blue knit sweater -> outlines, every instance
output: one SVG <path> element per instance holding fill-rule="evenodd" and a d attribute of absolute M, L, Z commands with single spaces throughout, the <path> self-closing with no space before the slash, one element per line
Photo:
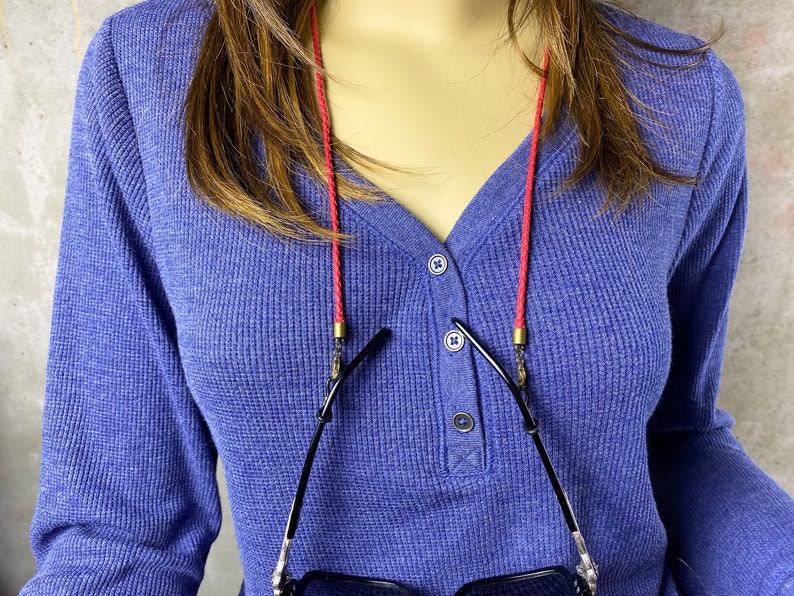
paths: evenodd
<path fill-rule="evenodd" d="M 39 569 L 21 594 L 195 594 L 221 520 L 215 465 L 221 457 L 248 594 L 266 595 L 329 367 L 333 310 L 330 245 L 282 242 L 197 201 L 186 180 L 179 109 L 194 63 L 207 11 L 181 0 L 150 0 L 108 17 L 88 48 L 77 89 L 43 418 L 42 470 L 30 539 Z M 744 117 L 740 90 L 729 69 L 710 51 L 697 66 L 677 71 L 650 65 L 625 75 L 630 91 L 650 106 L 662 124 L 643 118 L 642 131 L 658 161 L 674 172 L 702 175 L 697 187 L 655 185 L 651 199 L 619 216 L 594 217 L 605 198 L 591 177 L 555 199 L 553 191 L 577 163 L 578 135 L 568 115 L 540 147 L 532 222 L 528 301 L 527 367 L 533 411 L 600 573 L 600 595 L 699 594 L 794 595 L 794 501 L 750 460 L 731 433 L 732 417 L 715 407 L 725 342 L 729 299 L 741 251 L 747 211 Z M 529 149 L 529 135 L 478 190 L 443 244 L 398 202 L 341 202 L 341 227 L 356 239 L 341 252 L 349 333 L 343 356 L 349 359 L 381 325 L 393 330 L 386 344 L 349 379 L 320 444 L 289 566 L 295 576 L 316 568 L 401 581 L 421 595 L 449 594 L 469 580 L 559 564 L 572 570 L 578 558 L 549 484 L 511 396 L 486 362 L 466 343 L 456 352 L 444 346 L 453 316 L 463 319 L 506 369 L 513 371 L 512 331 L 518 272 L 521 212 Z M 693 46 L 690 36 L 610 10 L 609 17 L 637 36 L 667 47 Z M 327 225 L 327 189 L 298 167 L 293 178 L 307 207 Z M 457 411 L 472 415 L 474 429 L 462 434 L 451 422 Z M 428 267 L 433 254 L 445 257 L 448 268 L 438 275 Z M 647 56 L 671 64 L 692 61 L 656 53 Z M 337 160 L 339 174 L 358 178 L 349 166 Z"/>

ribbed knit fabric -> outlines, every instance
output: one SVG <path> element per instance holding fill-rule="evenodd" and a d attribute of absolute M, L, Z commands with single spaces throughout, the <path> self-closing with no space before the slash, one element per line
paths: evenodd
<path fill-rule="evenodd" d="M 333 308 L 329 244 L 287 244 L 199 203 L 186 182 L 179 111 L 208 12 L 186 1 L 150 0 L 108 17 L 89 47 L 78 83 L 44 407 L 40 490 L 30 538 L 39 569 L 22 595 L 195 594 L 222 519 L 215 473 L 218 455 L 223 461 L 247 594 L 266 595 L 330 363 Z M 569 117 L 540 146 L 533 211 L 527 305 L 528 335 L 526 360 L 533 410 L 600 573 L 600 595 L 698 594 L 794 595 L 794 501 L 749 459 L 731 433 L 732 418 L 715 407 L 725 341 L 728 303 L 740 256 L 747 211 L 744 117 L 739 86 L 727 67 L 710 51 L 698 66 L 678 71 L 652 66 L 626 74 L 628 87 L 661 118 L 661 126 L 644 117 L 643 132 L 660 163 L 672 171 L 703 176 L 697 188 L 656 186 L 651 199 L 620 216 L 593 217 L 605 199 L 590 178 L 555 199 L 552 193 L 577 162 L 578 136 Z M 356 237 L 341 253 L 349 334 L 343 358 L 350 359 L 381 325 L 393 330 L 387 343 L 349 379 L 320 444 L 289 566 L 296 577 L 313 568 L 402 581 L 421 595 L 445 595 L 472 579 L 560 564 L 573 570 L 577 554 L 511 394 L 469 344 L 454 353 L 443 346 L 451 317 L 461 317 L 507 369 L 513 371 L 512 331 L 518 271 L 521 210 L 530 142 L 529 135 L 476 192 L 444 244 L 391 197 L 380 203 L 340 202 L 341 229 Z M 632 34 L 666 47 L 692 47 L 693 38 L 604 8 Z M 327 189 L 298 168 L 294 179 L 308 208 L 327 226 Z M 475 429 L 463 434 L 452 425 L 453 413 L 471 414 Z M 438 276 L 427 263 L 437 253 L 447 258 L 449 268 Z M 649 53 L 650 58 L 672 64 L 692 59 Z M 338 159 L 341 175 L 359 176 Z"/>

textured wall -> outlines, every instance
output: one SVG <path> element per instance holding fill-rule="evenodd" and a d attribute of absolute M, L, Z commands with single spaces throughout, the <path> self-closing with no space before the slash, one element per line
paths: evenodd
<path fill-rule="evenodd" d="M 35 569 L 27 538 L 38 482 L 43 381 L 74 90 L 81 56 L 103 18 L 132 2 L 121 0 L 0 0 L 0 31 L 4 48 L 0 50 L 0 325 L 0 573 L 0 596 L 15 594 Z M 794 469 L 789 460 L 794 451 L 794 435 L 787 431 L 794 425 L 794 305 L 794 163 L 792 159 L 792 96 L 794 92 L 794 34 L 790 29 L 794 11 L 789 1 L 713 0 L 635 0 L 629 3 L 641 16 L 706 37 L 723 19 L 728 30 L 717 51 L 735 72 L 743 90 L 747 109 L 750 182 L 750 210 L 745 248 L 732 301 L 720 404 L 737 418 L 735 431 L 755 460 L 788 491 L 794 494 Z M 241 576 L 228 509 L 224 503 L 224 527 L 210 554 L 202 595 L 236 594 Z"/>

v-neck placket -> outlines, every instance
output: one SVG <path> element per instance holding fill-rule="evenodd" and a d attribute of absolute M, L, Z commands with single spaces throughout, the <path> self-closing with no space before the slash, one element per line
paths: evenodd
<path fill-rule="evenodd" d="M 386 243 L 399 249 L 405 262 L 411 263 L 425 276 L 430 308 L 427 317 L 429 363 L 434 389 L 441 403 L 436 405 L 441 416 L 439 432 L 444 456 L 441 468 L 447 475 L 456 477 L 483 474 L 487 466 L 484 426 L 476 373 L 474 350 L 451 322 L 452 316 L 469 321 L 469 303 L 465 282 L 465 270 L 483 245 L 499 226 L 509 224 L 507 214 L 514 212 L 520 220 L 523 201 L 533 130 L 521 142 L 480 187 L 466 206 L 444 242 L 438 239 L 426 225 L 393 197 L 362 176 L 337 155 L 332 154 L 336 174 L 375 190 L 384 199 L 376 202 L 353 200 L 339 201 L 341 219 L 357 218 L 373 233 L 381 236 Z M 535 188 L 546 186 L 543 180 L 575 141 L 575 129 L 569 122 L 563 109 L 557 128 L 539 143 L 535 175 Z M 295 181 L 308 207 L 324 217 L 327 209 L 327 189 L 313 181 L 304 168 L 299 167 Z M 514 254 L 505 254 L 505 266 L 519 268 L 520 253 L 517 249 Z M 342 247 L 342 275 L 344 279 L 344 261 L 355 253 Z M 344 297 L 348 304 L 359 299 L 354 293 Z M 510 336 L 511 329 L 505 329 L 505 342 Z"/>
<path fill-rule="evenodd" d="M 441 435 L 444 457 L 443 468 L 449 476 L 469 476 L 485 473 L 487 466 L 484 426 L 474 360 L 474 350 L 451 322 L 452 316 L 469 321 L 464 269 L 483 243 L 499 225 L 507 225 L 507 214 L 514 210 L 519 218 L 525 190 L 530 148 L 534 132 L 530 132 L 480 187 L 463 211 L 444 242 L 440 241 L 426 225 L 390 195 L 362 176 L 337 155 L 333 154 L 335 173 L 377 191 L 384 199 L 377 202 L 349 200 L 340 202 L 340 213 L 348 213 L 360 219 L 371 230 L 402 251 L 425 276 L 431 309 L 427 314 L 427 323 L 431 372 L 436 395 L 440 396 Z M 534 186 L 540 186 L 546 173 L 573 138 L 573 129 L 561 123 L 556 130 L 539 144 Z M 323 193 L 322 187 L 309 182 L 302 189 Z M 519 255 L 517 251 L 510 261 L 504 265 L 519 268 Z M 349 295 L 347 301 L 366 300 L 365 296 Z M 505 329 L 505 337 L 509 338 L 512 329 Z M 565 115 L 561 113 L 561 122 L 565 122 Z"/>

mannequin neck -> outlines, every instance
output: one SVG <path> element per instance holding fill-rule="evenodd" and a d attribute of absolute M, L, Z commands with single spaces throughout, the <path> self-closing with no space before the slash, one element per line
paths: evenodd
<path fill-rule="evenodd" d="M 325 30 L 332 36 L 342 39 L 348 35 L 373 38 L 381 41 L 398 40 L 402 42 L 436 48 L 449 48 L 461 43 L 480 45 L 484 49 L 494 46 L 498 41 L 507 37 L 506 17 L 508 0 L 401 0 L 397 3 L 393 0 L 322 0 L 318 5 L 318 16 L 321 34 Z M 525 31 L 521 39 L 536 39 L 535 32 Z M 530 22 L 527 28 L 534 26 Z"/>
<path fill-rule="evenodd" d="M 358 173 L 386 191 L 425 224 L 443 242 L 472 196 L 527 135 L 533 125 L 539 78 L 526 68 L 507 38 L 507 0 L 323 0 L 318 6 L 318 25 L 324 65 L 331 76 L 325 82 L 332 130 L 336 137 L 362 153 L 410 170 L 393 172 L 363 166 Z M 522 48 L 536 64 L 542 63 L 542 48 L 538 52 L 538 27 L 532 17 L 517 35 Z M 311 49 L 312 37 L 309 31 L 305 46 Z"/>

